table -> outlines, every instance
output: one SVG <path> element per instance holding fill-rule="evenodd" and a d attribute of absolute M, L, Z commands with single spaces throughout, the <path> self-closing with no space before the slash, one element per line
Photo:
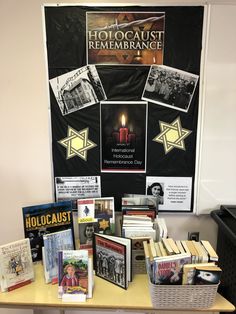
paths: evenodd
<path fill-rule="evenodd" d="M 93 294 L 93 298 L 88 300 L 84 303 L 72 303 L 64 302 L 57 298 L 58 285 L 44 284 L 43 268 L 41 264 L 37 264 L 35 267 L 35 281 L 28 285 L 9 292 L 0 293 L 0 308 L 20 308 L 38 310 L 47 309 L 58 309 L 62 314 L 66 310 L 74 310 L 72 309 L 87 311 L 105 311 L 144 312 L 148 313 L 155 312 L 171 312 L 170 310 L 158 310 L 153 308 L 150 297 L 148 283 L 147 275 L 143 274 L 135 275 L 134 279 L 129 285 L 127 291 L 107 281 L 95 276 L 95 282 Z M 235 309 L 234 305 L 232 304 L 219 294 L 217 294 L 215 303 L 211 308 L 198 310 L 192 312 L 233 312 Z M 179 311 L 183 313 L 185 312 L 179 309 L 172 312 Z"/>

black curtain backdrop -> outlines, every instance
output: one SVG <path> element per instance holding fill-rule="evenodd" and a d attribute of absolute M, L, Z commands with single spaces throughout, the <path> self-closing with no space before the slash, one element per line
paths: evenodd
<path fill-rule="evenodd" d="M 145 194 L 146 176 L 189 177 L 193 178 L 192 191 L 191 212 L 193 209 L 194 185 L 196 154 L 196 143 L 199 101 L 199 83 L 195 91 L 191 104 L 187 113 L 148 102 L 147 153 L 146 173 L 101 173 L 100 168 L 100 107 L 99 103 L 66 115 L 62 115 L 51 87 L 50 92 L 51 123 L 52 131 L 52 149 L 54 177 L 79 176 L 101 176 L 101 186 L 102 196 L 115 196 L 115 210 L 120 211 L 121 198 L 124 193 Z M 200 76 L 200 66 L 203 18 L 204 8 L 200 6 L 192 6 L 144 7 L 137 6 L 115 7 L 54 6 L 56 7 L 45 7 L 45 20 L 49 79 L 53 78 L 86 65 L 86 12 L 97 11 L 152 12 L 165 12 L 164 57 L 164 65 L 195 74 Z M 97 65 L 96 67 L 108 100 L 113 101 L 140 101 L 150 67 L 146 66 L 125 66 Z M 185 141 L 186 150 L 174 149 L 166 155 L 163 146 L 153 141 L 154 137 L 160 133 L 159 120 L 169 123 L 173 122 L 178 117 L 180 117 L 182 127 L 192 131 L 191 135 Z M 57 142 L 66 137 L 68 125 L 78 131 L 89 126 L 89 139 L 98 145 L 94 148 L 88 151 L 87 161 L 83 160 L 77 156 L 67 160 L 65 148 Z"/>

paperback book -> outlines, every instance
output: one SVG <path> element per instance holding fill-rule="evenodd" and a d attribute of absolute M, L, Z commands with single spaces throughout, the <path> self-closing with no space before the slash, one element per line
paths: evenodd
<path fill-rule="evenodd" d="M 62 298 L 64 294 L 82 294 L 86 297 L 91 297 L 92 286 L 93 284 L 91 273 L 92 272 L 91 267 L 92 266 L 89 260 L 88 250 L 64 250 L 58 252 L 58 297 Z"/>
<path fill-rule="evenodd" d="M 88 249 L 93 247 L 93 233 L 110 234 L 114 234 L 115 228 L 115 222 L 114 197 L 107 197 L 105 198 L 77 199 L 78 217 L 79 239 L 79 244 L 81 249 Z"/>
<path fill-rule="evenodd" d="M 43 236 L 44 245 L 43 250 L 43 260 L 45 280 L 46 283 L 57 283 L 58 281 L 58 252 L 64 250 L 74 250 L 74 243 L 73 241 L 72 230 L 70 229 L 66 230 L 60 231 L 54 233 L 50 233 Z"/>
<path fill-rule="evenodd" d="M 2 292 L 6 291 L 10 291 L 30 283 L 34 280 L 34 272 L 29 239 L 23 239 L 0 246 L 0 276 L 1 290 Z"/>
<path fill-rule="evenodd" d="M 73 226 L 72 205 L 71 201 L 61 201 L 63 202 L 43 204 L 25 207 L 22 208 L 23 215 L 24 231 L 25 237 L 30 239 L 31 252 L 33 261 L 34 262 L 42 260 L 43 235 L 63 230 L 69 229 L 73 230 Z"/>
<path fill-rule="evenodd" d="M 95 274 L 99 277 L 104 279 L 122 288 L 126 289 L 128 288 L 128 284 L 132 279 L 132 256 L 131 252 L 132 246 L 131 239 L 108 235 L 104 235 L 95 233 L 94 236 L 94 248 L 93 252 L 94 256 L 94 264 Z"/>
<path fill-rule="evenodd" d="M 152 270 L 153 276 L 152 274 L 152 279 L 154 284 L 163 284 L 165 285 L 170 284 L 181 285 L 182 283 L 183 269 L 183 265 L 191 263 L 191 255 L 187 253 L 180 253 L 182 254 L 178 254 L 167 256 L 158 257 L 154 258 Z"/>

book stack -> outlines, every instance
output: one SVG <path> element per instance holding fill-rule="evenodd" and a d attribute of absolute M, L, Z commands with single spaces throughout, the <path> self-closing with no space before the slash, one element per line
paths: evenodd
<path fill-rule="evenodd" d="M 220 280 L 222 270 L 217 265 L 218 257 L 209 241 L 204 240 L 199 242 L 187 240 L 180 241 L 180 240 L 175 241 L 171 238 L 164 238 L 157 242 L 152 239 L 143 242 L 144 247 L 146 267 L 151 283 L 156 284 L 176 284 L 180 285 L 201 284 L 218 284 Z"/>

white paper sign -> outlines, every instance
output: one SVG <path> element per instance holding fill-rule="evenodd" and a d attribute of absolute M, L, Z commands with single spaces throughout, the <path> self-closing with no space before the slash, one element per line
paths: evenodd
<path fill-rule="evenodd" d="M 153 195 L 158 198 L 159 202 L 158 210 L 163 211 L 191 211 L 191 201 L 192 181 L 192 177 L 146 177 L 146 195 Z"/>
<path fill-rule="evenodd" d="M 68 200 L 75 200 L 83 198 L 101 197 L 101 191 L 100 176 L 84 176 L 82 177 L 55 177 L 56 199 L 57 201 Z"/>

